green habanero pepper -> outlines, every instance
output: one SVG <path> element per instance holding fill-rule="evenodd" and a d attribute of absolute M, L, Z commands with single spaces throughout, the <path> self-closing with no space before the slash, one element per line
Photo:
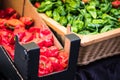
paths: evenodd
<path fill-rule="evenodd" d="M 84 22 L 85 26 L 89 26 L 87 25 L 90 24 L 92 20 L 92 18 L 90 14 L 87 13 L 83 16 L 85 17 Z"/>
<path fill-rule="evenodd" d="M 86 9 L 81 9 L 79 10 L 81 14 L 82 15 L 84 16 L 87 12 Z"/>
<path fill-rule="evenodd" d="M 100 5 L 100 0 L 96 0 L 92 1 L 92 0 L 90 1 L 90 5 L 94 5 L 95 7 L 99 7 Z"/>
<path fill-rule="evenodd" d="M 61 24 L 64 26 L 67 26 L 67 18 L 65 16 L 61 16 L 59 22 Z"/>
<path fill-rule="evenodd" d="M 72 14 L 68 13 L 66 17 L 68 21 L 72 20 L 73 16 L 72 18 Z"/>
<path fill-rule="evenodd" d="M 51 10 L 53 5 L 54 4 L 50 1 L 45 1 L 47 2 L 42 2 L 39 8 L 37 8 L 37 11 L 40 12 L 44 12 L 48 10 Z"/>
<path fill-rule="evenodd" d="M 61 16 L 65 16 L 66 14 L 66 12 L 64 6 L 58 6 L 57 9 L 59 13 Z"/>
<path fill-rule="evenodd" d="M 111 30 L 112 25 L 105 25 L 100 31 L 100 33 L 106 32 L 110 30 Z"/>
<path fill-rule="evenodd" d="M 54 9 L 53 14 L 53 19 L 58 22 L 60 19 L 60 15 L 57 10 L 58 9 Z"/>
<path fill-rule="evenodd" d="M 100 5 L 100 10 L 104 13 L 108 13 L 112 8 L 112 7 L 111 3 L 105 3 L 107 4 L 103 3 L 101 4 Z"/>
<path fill-rule="evenodd" d="M 80 7 L 80 1 L 76 0 L 65 0 L 65 6 L 67 11 L 73 13 L 77 13 Z"/>
<path fill-rule="evenodd" d="M 77 19 L 83 21 L 84 20 L 84 16 L 81 14 L 79 14 Z"/>
<path fill-rule="evenodd" d="M 111 15 L 117 18 L 120 18 L 120 10 L 113 8 L 112 10 L 111 8 L 110 15 Z"/>
<path fill-rule="evenodd" d="M 78 28 L 76 27 L 72 27 L 71 25 L 71 31 L 77 33 L 78 33 Z"/>
<path fill-rule="evenodd" d="M 62 0 L 57 0 L 57 2 L 54 2 L 54 6 L 56 7 L 63 6 Z"/>
<path fill-rule="evenodd" d="M 93 19 L 92 22 L 94 24 L 101 24 L 102 25 L 106 23 L 108 21 L 101 19 Z"/>
<path fill-rule="evenodd" d="M 87 30 L 94 32 L 98 31 L 98 28 L 102 25 L 98 24 L 89 23 L 86 27 Z"/>
<path fill-rule="evenodd" d="M 79 32 L 77 33 L 79 34 L 86 35 L 90 34 L 90 31 L 86 30 L 84 30 Z"/>
<path fill-rule="evenodd" d="M 44 13 L 49 17 L 52 17 L 53 15 L 52 14 L 52 10 L 49 10 Z"/>
<path fill-rule="evenodd" d="M 72 25 L 73 27 L 77 27 L 78 31 L 81 31 L 83 29 L 84 23 L 84 22 L 79 20 L 75 20 Z"/>
<path fill-rule="evenodd" d="M 99 10 L 97 10 L 97 18 L 102 18 L 102 16 L 103 12 Z"/>
<path fill-rule="evenodd" d="M 119 21 L 115 18 L 105 13 L 102 15 L 102 19 L 106 20 L 104 19 L 110 20 L 117 21 L 115 22 Z"/>
<path fill-rule="evenodd" d="M 95 6 L 89 5 L 90 6 L 86 6 L 87 11 L 88 11 L 93 18 L 97 18 L 97 14 Z"/>

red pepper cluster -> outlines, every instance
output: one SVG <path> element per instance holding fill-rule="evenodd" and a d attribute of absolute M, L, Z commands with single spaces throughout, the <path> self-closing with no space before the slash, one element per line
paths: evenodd
<path fill-rule="evenodd" d="M 32 27 L 33 21 L 34 20 L 29 17 L 20 17 L 20 15 L 12 8 L 8 8 L 4 9 L 0 9 L 0 45 L 2 45 L 6 50 L 9 54 L 12 59 L 14 59 L 14 48 L 15 44 L 14 46 L 15 43 L 14 36 L 17 35 L 19 36 L 20 41 L 23 41 L 28 39 L 24 37 L 27 37 L 24 35 L 29 35 L 27 34 L 31 32 L 28 32 L 27 26 L 28 27 Z"/>
<path fill-rule="evenodd" d="M 0 12 L 0 45 L 2 45 L 6 50 L 12 59 L 14 59 L 14 50 L 15 42 L 14 38 L 16 34 L 17 35 L 21 44 L 25 44 L 31 42 L 35 42 L 40 48 L 40 58 L 39 67 L 38 76 L 42 76 L 56 71 L 60 71 L 66 68 L 68 63 L 68 53 L 64 52 L 66 51 L 61 51 L 55 46 L 54 45 L 54 41 L 53 36 L 50 30 L 44 25 L 37 26 L 33 26 L 34 22 L 34 20 L 30 17 L 20 17 L 20 16 L 14 9 L 10 8 L 5 8 L 7 9 L 1 9 Z"/>
<path fill-rule="evenodd" d="M 116 8 L 120 7 L 120 0 L 115 0 L 112 2 L 112 6 L 115 8 Z"/>
<path fill-rule="evenodd" d="M 48 48 L 43 47 L 42 50 L 43 51 L 45 52 L 43 53 L 44 52 L 40 53 L 43 55 L 40 55 L 39 69 L 38 76 L 43 76 L 53 72 L 61 71 L 65 69 L 66 67 L 67 69 L 68 61 L 68 54 L 64 51 L 58 51 L 56 47 L 54 46 L 52 46 Z"/>

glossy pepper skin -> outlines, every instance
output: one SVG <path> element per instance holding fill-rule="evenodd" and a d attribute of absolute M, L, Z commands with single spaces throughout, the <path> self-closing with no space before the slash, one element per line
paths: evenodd
<path fill-rule="evenodd" d="M 21 17 L 20 20 L 22 22 L 27 26 L 31 26 L 33 24 L 34 20 L 30 17 Z"/>
<path fill-rule="evenodd" d="M 41 5 L 37 10 L 39 12 L 44 12 L 51 9 L 53 5 L 54 4 L 50 1 L 44 1 L 46 2 L 42 2 Z"/>
<path fill-rule="evenodd" d="M 39 71 L 38 75 L 39 77 L 47 75 L 51 73 L 64 70 L 67 66 L 68 58 L 67 53 L 63 54 L 61 52 L 58 48 L 56 45 L 55 47 L 53 35 L 49 28 L 48 27 L 42 24 L 39 26 L 35 26 L 31 25 L 34 24 L 34 20 L 30 17 L 22 17 L 18 18 L 17 16 L 17 12 L 14 12 L 14 10 L 10 8 L 8 8 L 7 11 L 8 14 L 3 14 L 0 18 L 0 45 L 2 45 L 8 54 L 11 58 L 13 60 L 14 60 L 15 38 L 16 34 L 18 36 L 19 42 L 20 44 L 24 44 L 32 42 L 35 42 L 40 48 L 40 52 Z M 4 9 L 2 13 L 5 12 Z M 27 27 L 28 25 L 29 27 L 29 28 Z M 9 16 L 7 15 L 10 14 Z"/>
<path fill-rule="evenodd" d="M 115 8 L 119 8 L 120 6 L 120 1 L 118 0 L 116 0 L 112 2 L 112 6 Z"/>
<path fill-rule="evenodd" d="M 57 10 L 56 8 L 53 12 L 53 19 L 56 21 L 60 21 L 60 15 L 58 11 Z"/>
<path fill-rule="evenodd" d="M 20 14 L 16 12 L 17 13 L 15 13 L 9 18 L 12 19 L 19 19 L 20 18 Z"/>
<path fill-rule="evenodd" d="M 52 12 L 52 10 L 47 11 L 45 12 L 48 17 L 53 17 Z"/>
<path fill-rule="evenodd" d="M 55 57 L 49 57 L 50 62 L 52 63 L 53 71 L 54 72 L 64 70 L 64 68 L 62 64 L 60 64 L 60 59 L 59 59 Z"/>
<path fill-rule="evenodd" d="M 67 20 L 65 16 L 61 16 L 59 22 L 61 24 L 64 26 L 67 26 Z"/>
<path fill-rule="evenodd" d="M 52 46 L 48 48 L 46 47 L 42 47 L 40 52 L 42 53 L 40 54 L 48 57 L 57 57 L 59 55 L 59 51 L 57 47 L 56 46 Z"/>
<path fill-rule="evenodd" d="M 12 8 L 6 8 L 5 11 L 7 15 L 8 16 L 12 16 L 15 12 L 16 14 L 16 10 Z"/>
<path fill-rule="evenodd" d="M 118 28 L 119 26 L 118 20 L 120 15 L 119 12 L 120 14 L 119 4 L 119 0 L 59 0 L 53 1 L 55 0 L 50 0 L 48 1 L 52 2 L 52 8 L 49 8 L 49 10 L 42 11 L 40 12 L 45 12 L 48 16 L 52 18 L 63 26 L 67 27 L 67 24 L 70 24 L 73 32 L 80 34 L 82 33 L 82 35 L 93 34 L 98 34 L 104 32 L 103 30 L 100 29 L 104 29 L 105 26 L 111 25 L 110 29 L 104 31 L 106 31 L 107 31 Z M 108 19 L 107 20 L 102 18 L 103 14 L 106 14 L 112 17 L 110 20 L 110 18 Z M 99 23 L 96 22 L 100 19 L 104 20 L 103 21 L 103 24 Z M 44 1 L 40 1 L 40 3 L 44 3 L 49 0 L 42 0 Z M 78 19 L 76 18 L 81 17 Z M 83 23 L 81 22 L 82 20 L 83 22 Z M 39 9 L 38 7 L 37 10 Z M 115 18 L 117 19 L 112 19 Z M 47 8 L 47 5 L 46 6 Z M 104 24 L 105 23 L 107 24 Z M 79 26 L 81 27 L 78 27 Z"/>
<path fill-rule="evenodd" d="M 80 1 L 78 0 L 65 0 L 66 8 L 68 11 L 68 12 L 77 13 L 77 12 L 79 9 L 80 5 Z"/>
<path fill-rule="evenodd" d="M 60 62 L 60 63 L 64 69 L 67 67 L 69 58 L 69 53 L 68 53 L 63 50 L 62 49 L 59 53 L 58 58 Z"/>
<path fill-rule="evenodd" d="M 34 6 L 37 8 L 41 7 L 40 6 L 40 2 L 35 2 Z"/>
<path fill-rule="evenodd" d="M 63 5 L 57 7 L 57 13 L 58 11 L 61 16 L 65 16 L 66 14 L 66 12 Z"/>
<path fill-rule="evenodd" d="M 86 7 L 87 11 L 90 13 L 93 18 L 97 18 L 97 15 L 95 6 L 91 5 L 90 5 Z"/>
<path fill-rule="evenodd" d="M 6 24 L 6 28 L 7 27 L 14 30 L 14 28 L 18 27 L 18 26 L 22 27 L 26 27 L 24 26 L 26 25 L 19 20 L 17 19 L 9 19 L 8 21 L 7 19 L 5 26 Z"/>
<path fill-rule="evenodd" d="M 46 56 L 40 55 L 40 59 L 39 66 L 38 76 L 42 76 L 47 74 L 53 72 L 53 69 L 52 64 Z"/>
<path fill-rule="evenodd" d="M 57 55 L 55 56 L 51 55 L 47 53 L 48 49 L 45 47 L 42 48 L 40 54 L 42 55 L 40 55 L 39 70 L 38 75 L 39 77 L 47 75 L 51 73 L 55 73 L 54 72 L 65 70 L 63 69 L 67 68 L 68 62 L 69 54 L 64 51 L 60 50 L 59 52 L 55 47 L 55 46 L 50 47 L 54 49 L 50 49 L 53 51 L 51 54 L 55 53 L 53 52 L 55 51 L 56 52 L 57 50 Z"/>

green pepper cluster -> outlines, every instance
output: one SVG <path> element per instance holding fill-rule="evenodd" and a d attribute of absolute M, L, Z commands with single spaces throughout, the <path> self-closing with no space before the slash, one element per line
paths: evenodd
<path fill-rule="evenodd" d="M 41 6 L 36 10 L 39 12 L 46 13 L 46 15 L 52 18 L 56 21 L 60 23 L 61 25 L 66 26 L 69 24 L 71 25 L 71 30 L 76 33 L 81 34 L 87 35 L 88 34 L 96 34 L 105 32 L 113 29 L 118 28 L 120 27 L 120 22 L 118 20 L 120 17 L 120 8 L 113 8 L 111 2 L 114 0 L 91 0 L 87 3 L 82 2 L 82 0 L 64 0 L 64 2 L 61 0 L 39 0 L 41 4 Z"/>

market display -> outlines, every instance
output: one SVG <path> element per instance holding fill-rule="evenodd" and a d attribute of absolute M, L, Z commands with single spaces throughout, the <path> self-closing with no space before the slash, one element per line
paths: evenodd
<path fill-rule="evenodd" d="M 97 34 L 109 31 L 120 27 L 120 21 L 119 23 L 120 13 L 120 1 L 118 0 L 30 0 L 35 7 L 36 7 L 38 12 L 42 13 L 46 13 L 45 14 L 61 24 L 62 25 L 66 27 L 69 23 L 71 26 L 71 30 L 76 33 L 79 34 L 85 35 L 90 34 Z"/>
<path fill-rule="evenodd" d="M 13 60 L 14 60 L 14 56 L 15 40 L 15 36 L 17 35 L 19 39 L 20 44 L 27 44 L 25 43 L 35 42 L 40 48 L 40 58 L 39 67 L 38 76 L 42 76 L 53 72 L 64 70 L 66 67 L 67 69 L 68 61 L 68 53 L 62 50 L 60 50 L 54 45 L 54 41 L 52 32 L 44 25 L 36 26 L 34 26 L 34 20 L 30 17 L 22 17 L 12 8 L 7 8 L 5 9 L 0 9 L 0 45 L 2 45 L 8 53 Z"/>
<path fill-rule="evenodd" d="M 118 75 L 120 71 L 118 62 L 120 49 L 120 32 L 120 0 L 18 0 L 13 1 L 9 0 L 0 0 L 1 5 L 0 10 L 0 68 L 0 78 L 1 80 L 1 75 L 5 75 L 6 79 L 5 80 L 45 80 L 75 80 L 85 80 L 89 79 L 94 80 L 120 80 L 119 75 Z M 60 41 L 63 40 L 64 44 L 63 46 L 57 42 L 57 38 L 56 39 L 56 35 Z M 55 31 L 55 35 L 50 31 L 49 27 Z M 78 34 L 71 33 L 70 29 L 71 30 Z M 20 1 L 20 5 L 15 5 Z M 19 16 L 23 14 L 25 16 Z M 38 14 L 36 11 L 37 8 Z M 42 23 L 42 19 L 44 20 Z M 62 27 L 64 28 L 57 28 Z"/>

